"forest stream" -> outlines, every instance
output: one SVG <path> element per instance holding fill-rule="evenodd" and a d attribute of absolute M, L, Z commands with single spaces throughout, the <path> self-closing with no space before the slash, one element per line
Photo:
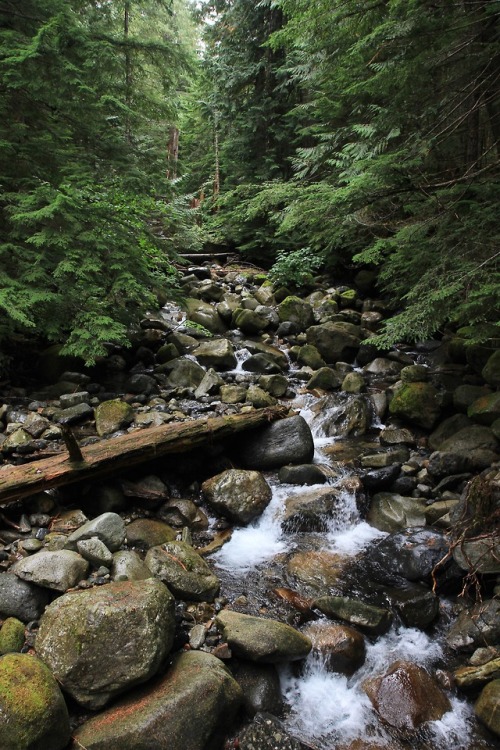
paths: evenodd
<path fill-rule="evenodd" d="M 262 412 L 275 421 L 219 440 L 209 437 L 198 447 L 125 468 L 104 478 L 58 486 L 5 504 L 0 522 L 0 697 L 5 724 L 0 729 L 0 750 L 124 750 L 443 750 L 492 750 L 498 746 L 495 712 L 499 681 L 498 535 L 493 513 L 498 504 L 498 440 L 494 430 L 496 391 L 489 384 L 492 352 L 482 349 L 467 363 L 453 360 L 455 348 L 442 339 L 380 353 L 369 345 L 370 332 L 388 312 L 383 302 L 354 287 L 330 280 L 299 296 L 274 289 L 257 269 L 205 264 L 184 271 L 185 307 L 168 304 L 144 318 L 128 351 L 115 348 L 90 371 L 50 349 L 39 354 L 35 380 L 27 359 L 19 368 L 19 382 L 5 387 L 2 414 L 0 486 L 17 467 L 44 467 L 44 461 L 65 453 L 60 425 L 68 425 L 84 453 L 136 434 L 138 440 L 176 424 Z"/>

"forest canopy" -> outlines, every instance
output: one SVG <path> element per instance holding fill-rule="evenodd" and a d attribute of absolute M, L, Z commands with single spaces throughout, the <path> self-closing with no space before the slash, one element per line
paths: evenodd
<path fill-rule="evenodd" d="M 0 309 L 0 340 L 7 341 L 20 332 L 33 332 L 48 341 L 64 342 L 64 353 L 80 355 L 89 363 L 106 352 L 106 342 L 126 343 L 129 324 L 156 301 L 155 289 L 174 290 L 175 270 L 171 262 L 179 246 L 200 241 L 188 224 L 187 213 L 169 178 L 166 150 L 169 130 L 176 124 L 180 96 L 194 62 L 193 46 L 187 43 L 189 24 L 184 4 L 169 0 L 26 0 L 22 3 L 4 0 L 0 4 L 0 181 L 2 190 L 0 200 Z M 163 238 L 154 229 L 161 225 Z"/>
<path fill-rule="evenodd" d="M 278 254 L 311 247 L 327 267 L 339 271 L 365 265 L 377 270 L 380 290 L 388 296 L 397 312 L 377 341 L 387 346 L 403 339 L 415 340 L 434 334 L 446 325 L 465 326 L 471 339 L 482 340 L 491 334 L 491 324 L 499 322 L 499 233 L 498 229 L 500 98 L 499 2 L 478 0 L 436 3 L 428 0 L 398 0 L 363 2 L 356 0 L 271 0 L 253 4 L 240 0 L 219 0 L 203 4 L 212 21 L 206 32 L 206 68 L 200 80 L 210 107 L 217 151 L 211 162 L 218 164 L 217 214 L 211 225 L 217 235 L 249 257 L 268 262 Z M 189 168 L 196 175 L 195 158 Z"/>
<path fill-rule="evenodd" d="M 108 342 L 126 344 L 129 327 L 162 297 L 178 296 L 176 264 L 179 252 L 195 252 L 205 246 L 222 245 L 269 269 L 278 259 L 282 269 L 308 257 L 312 266 L 345 277 L 364 267 L 376 271 L 379 291 L 388 297 L 396 312 L 375 341 L 381 346 L 429 337 L 448 327 L 463 328 L 470 340 L 483 341 L 497 332 L 500 290 L 498 226 L 500 105 L 500 7 L 497 0 L 464 0 L 437 3 L 427 0 L 263 0 L 215 0 L 195 3 L 175 0 L 0 0 L 0 310 L 0 340 L 4 344 L 30 332 L 92 362 L 108 350 Z"/>

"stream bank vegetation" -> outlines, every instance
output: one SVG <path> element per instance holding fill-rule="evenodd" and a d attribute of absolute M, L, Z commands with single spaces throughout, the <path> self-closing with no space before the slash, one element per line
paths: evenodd
<path fill-rule="evenodd" d="M 345 278 L 361 267 L 376 270 L 379 291 L 389 298 L 395 313 L 373 342 L 382 347 L 442 334 L 450 325 L 474 343 L 497 337 L 499 289 L 498 225 L 500 101 L 499 4 L 491 0 L 438 4 L 422 0 L 361 3 L 356 0 L 265 0 L 251 5 L 243 0 L 128 0 L 96 2 L 92 0 L 27 0 L 22 9 L 8 0 L 0 6 L 1 163 L 0 332 L 4 354 L 20 336 L 33 335 L 91 363 L 108 350 L 107 343 L 126 344 L 128 328 L 159 298 L 174 298 L 180 289 L 175 268 L 179 253 L 224 246 L 268 268 L 276 262 L 275 275 L 308 247 L 307 272 L 321 267 Z"/>

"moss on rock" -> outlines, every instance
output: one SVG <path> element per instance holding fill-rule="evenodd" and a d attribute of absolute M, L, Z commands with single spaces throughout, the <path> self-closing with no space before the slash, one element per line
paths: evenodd
<path fill-rule="evenodd" d="M 68 744 L 70 736 L 69 718 L 65 702 L 56 680 L 46 665 L 36 657 L 23 654 L 10 653 L 0 657 L 0 714 L 2 718 L 0 725 L 0 747 L 12 750 L 61 750 Z"/>

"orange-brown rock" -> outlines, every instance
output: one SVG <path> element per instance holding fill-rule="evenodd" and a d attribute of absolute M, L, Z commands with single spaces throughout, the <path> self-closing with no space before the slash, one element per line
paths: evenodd
<path fill-rule="evenodd" d="M 451 707 L 449 700 L 437 683 L 424 668 L 412 663 L 404 661 L 396 661 L 389 668 L 385 675 L 379 677 L 366 680 L 363 687 L 374 707 L 383 721 L 399 730 L 413 730 L 425 722 L 440 719 Z"/>
<path fill-rule="evenodd" d="M 313 651 L 321 656 L 328 671 L 341 673 L 350 676 L 364 663 L 366 650 L 364 637 L 356 630 L 346 625 L 317 622 L 312 622 L 301 631 L 309 637 L 313 645 Z"/>

